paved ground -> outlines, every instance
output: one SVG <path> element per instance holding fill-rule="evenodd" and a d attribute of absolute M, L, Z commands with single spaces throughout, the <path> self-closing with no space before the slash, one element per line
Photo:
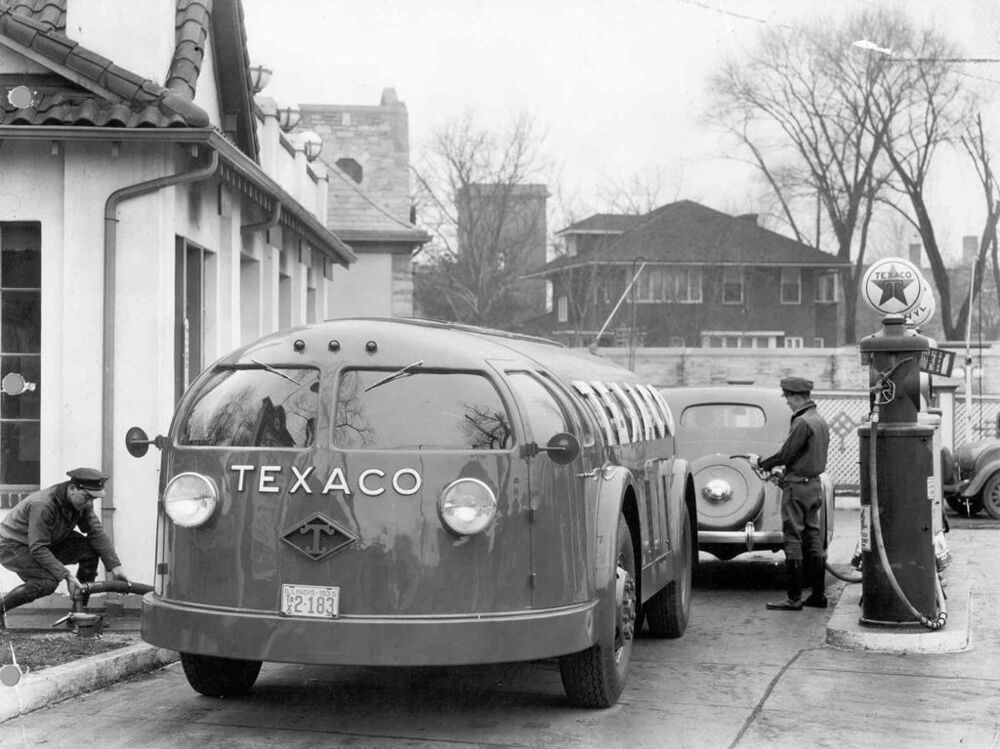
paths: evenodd
<path fill-rule="evenodd" d="M 917 747 L 1000 747 L 1000 592 L 995 572 L 1000 554 L 1000 523 L 983 519 L 954 520 L 949 540 L 955 559 L 947 574 L 950 592 L 965 583 L 972 603 L 967 620 L 968 644 L 961 652 L 884 652 L 827 645 L 831 621 L 858 605 L 845 597 L 835 609 L 797 613 L 767 612 L 762 604 L 780 592 L 780 557 L 704 563 L 698 575 L 692 626 L 684 637 L 674 641 L 638 640 L 629 685 L 619 705 L 607 711 L 583 711 L 567 708 L 554 662 L 459 669 L 356 669 L 266 665 L 252 698 L 224 701 L 208 700 L 191 692 L 176 665 L 0 724 L 0 745 L 7 747 L 100 743 L 103 747 L 262 746 L 300 747 L 350 743 L 362 747 L 544 747 L 548 749 L 603 747 Z M 856 536 L 857 512 L 838 512 L 838 526 L 846 531 L 830 554 L 833 561 L 847 561 Z"/>

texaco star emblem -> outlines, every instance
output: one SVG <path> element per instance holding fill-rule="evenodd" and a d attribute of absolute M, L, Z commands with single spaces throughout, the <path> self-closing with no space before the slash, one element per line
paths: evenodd
<path fill-rule="evenodd" d="M 862 286 L 863 298 L 872 309 L 882 314 L 904 314 L 910 311 L 919 303 L 926 284 L 918 268 L 910 262 L 901 258 L 886 258 L 875 263 L 869 268 L 864 277 Z"/>

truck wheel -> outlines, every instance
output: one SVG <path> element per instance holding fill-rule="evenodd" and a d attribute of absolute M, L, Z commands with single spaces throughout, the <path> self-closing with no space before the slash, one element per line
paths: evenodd
<path fill-rule="evenodd" d="M 690 613 L 692 577 L 692 536 L 687 506 L 682 503 L 680 518 L 680 542 L 677 551 L 681 567 L 674 580 L 651 597 L 644 607 L 652 636 L 660 638 L 677 638 L 683 634 L 688 624 Z"/>
<path fill-rule="evenodd" d="M 560 672 L 565 692 L 574 705 L 589 708 L 606 708 L 616 703 L 624 687 L 632 649 L 637 606 L 635 559 L 631 534 L 623 515 L 618 520 L 615 589 L 616 606 L 613 629 L 602 633 L 598 642 L 589 648 L 560 658 Z"/>
<path fill-rule="evenodd" d="M 983 507 L 983 503 L 979 496 L 973 497 L 965 497 L 950 495 L 945 498 L 947 503 L 960 517 L 969 518 L 977 514 Z"/>
<path fill-rule="evenodd" d="M 987 481 L 982 490 L 980 495 L 982 504 L 989 516 L 995 519 L 1000 519 L 1000 472 L 997 472 Z"/>
<path fill-rule="evenodd" d="M 260 661 L 241 660 L 185 653 L 181 653 L 180 658 L 185 675 L 191 687 L 201 694 L 212 697 L 227 697 L 245 694 L 250 691 L 258 675 L 262 665 Z"/>

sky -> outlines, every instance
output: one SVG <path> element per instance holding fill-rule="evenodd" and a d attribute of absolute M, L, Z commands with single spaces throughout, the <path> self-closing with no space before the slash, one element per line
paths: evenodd
<path fill-rule="evenodd" d="M 886 0 L 842 0 L 838 4 L 788 0 L 432 0 L 243 0 L 251 62 L 274 68 L 273 79 L 263 93 L 281 104 L 378 104 L 383 88 L 393 88 L 408 108 L 413 160 L 437 129 L 469 112 L 484 126 L 500 128 L 518 114 L 529 114 L 545 137 L 545 150 L 558 167 L 560 200 L 587 214 L 598 209 L 603 186 L 659 175 L 665 181 L 664 202 L 685 197 L 725 211 L 752 210 L 752 174 L 704 122 L 707 77 L 722 61 L 751 47 L 756 34 L 766 23 L 795 28 L 823 13 L 845 14 L 861 6 L 894 5 Z M 1000 57 L 1000 4 L 994 0 L 910 0 L 901 6 L 913 19 L 944 28 L 969 57 Z M 945 241 L 960 244 L 960 236 L 979 232 L 975 196 L 956 202 L 952 188 L 939 190 L 949 214 L 940 229 Z M 967 65 L 983 85 L 1000 87 L 1000 64 Z M 975 182 L 975 174 L 955 166 L 943 179 L 961 189 Z"/>

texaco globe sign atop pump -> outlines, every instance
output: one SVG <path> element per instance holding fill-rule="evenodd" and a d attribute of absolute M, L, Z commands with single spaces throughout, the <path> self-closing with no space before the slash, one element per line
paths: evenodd
<path fill-rule="evenodd" d="M 862 283 L 862 294 L 865 301 L 871 309 L 884 315 L 904 315 L 914 310 L 924 298 L 924 291 L 928 286 L 919 269 L 910 261 L 896 257 L 892 257 L 876 261 L 865 274 Z"/>

